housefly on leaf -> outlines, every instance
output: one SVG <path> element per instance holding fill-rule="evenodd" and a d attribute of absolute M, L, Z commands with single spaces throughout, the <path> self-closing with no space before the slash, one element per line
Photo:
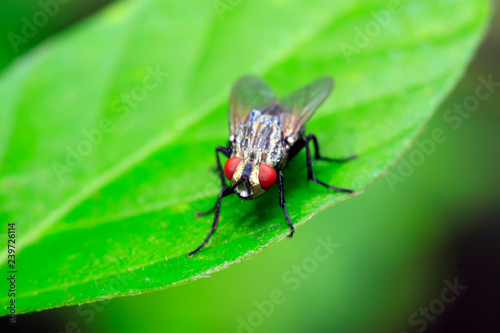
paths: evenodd
<path fill-rule="evenodd" d="M 306 148 L 306 162 L 308 170 L 308 179 L 335 191 L 353 193 L 352 190 L 329 185 L 317 179 L 313 170 L 311 150 L 309 143 L 313 142 L 315 150 L 315 159 L 337 162 L 345 162 L 354 159 L 355 155 L 341 159 L 333 159 L 324 157 L 320 154 L 318 140 L 314 134 L 305 135 L 304 125 L 328 96 L 333 88 L 333 80 L 329 77 L 323 77 L 300 89 L 281 100 L 276 97 L 266 82 L 255 76 L 244 76 L 234 85 L 231 94 L 228 118 L 230 130 L 229 147 L 217 146 L 216 151 L 217 168 L 222 186 L 216 205 L 208 212 L 197 213 L 198 216 L 214 213 L 212 228 L 202 243 L 187 255 L 190 257 L 204 247 L 218 227 L 222 199 L 235 192 L 240 198 L 251 199 L 259 196 L 279 182 L 279 202 L 290 229 L 289 238 L 294 234 L 294 228 L 286 208 L 283 183 L 283 169 L 302 149 Z M 219 156 L 220 152 L 229 158 L 223 168 Z M 231 182 L 228 187 L 225 178 Z"/>

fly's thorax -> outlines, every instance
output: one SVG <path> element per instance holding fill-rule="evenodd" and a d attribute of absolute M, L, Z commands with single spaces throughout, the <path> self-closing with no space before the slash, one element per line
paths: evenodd
<path fill-rule="evenodd" d="M 274 168 L 279 164 L 283 164 L 286 159 L 287 150 L 286 144 L 283 140 L 283 131 L 277 116 L 257 110 L 253 110 L 243 123 L 240 124 L 236 133 L 233 143 L 232 156 L 237 156 L 247 160 L 255 160 L 259 162 L 264 163 Z"/>
<path fill-rule="evenodd" d="M 242 179 L 242 181 L 235 189 L 236 193 L 242 198 L 254 198 L 264 193 L 266 191 L 260 186 L 259 179 L 259 172 L 260 164 L 257 160 L 242 159 L 237 168 L 230 183 L 234 184 Z"/>

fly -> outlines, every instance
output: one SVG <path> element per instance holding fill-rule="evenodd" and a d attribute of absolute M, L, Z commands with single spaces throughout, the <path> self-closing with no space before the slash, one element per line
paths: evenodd
<path fill-rule="evenodd" d="M 332 159 L 320 155 L 318 140 L 314 134 L 305 135 L 304 125 L 328 96 L 333 89 L 333 80 L 329 77 L 323 77 L 300 89 L 279 101 L 264 80 L 253 76 L 245 76 L 235 83 L 232 90 L 228 115 L 230 131 L 229 147 L 217 146 L 216 151 L 217 168 L 222 186 L 216 205 L 209 211 L 196 214 L 205 215 L 215 212 L 212 228 L 202 243 L 187 255 L 190 257 L 204 247 L 218 227 L 222 198 L 235 193 L 242 199 L 252 199 L 261 195 L 278 181 L 279 185 L 279 202 L 290 229 L 289 238 L 294 234 L 294 227 L 289 217 L 286 207 L 283 184 L 283 169 L 302 149 L 306 148 L 306 162 L 308 170 L 308 179 L 335 191 L 353 193 L 353 190 L 332 186 L 315 178 L 309 142 L 313 142 L 315 149 L 315 159 L 337 162 L 344 162 L 354 159 L 355 155 L 341 159 Z M 219 156 L 220 152 L 228 158 L 223 169 Z M 226 184 L 225 177 L 230 181 L 230 186 Z"/>

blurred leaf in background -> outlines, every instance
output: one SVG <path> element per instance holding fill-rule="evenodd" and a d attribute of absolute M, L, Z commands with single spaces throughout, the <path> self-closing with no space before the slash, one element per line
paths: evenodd
<path fill-rule="evenodd" d="M 43 0 L 39 1 L 31 0 L 19 0 L 10 2 L 5 1 L 0 4 L 0 42 L 0 70 L 3 69 L 16 58 L 27 52 L 47 37 L 63 29 L 67 28 L 76 21 L 96 11 L 112 1 L 110 0 L 94 0 L 78 1 L 56 0 Z"/>

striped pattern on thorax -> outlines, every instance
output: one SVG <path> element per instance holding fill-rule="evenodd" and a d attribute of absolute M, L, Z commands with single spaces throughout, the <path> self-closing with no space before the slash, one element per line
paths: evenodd
<path fill-rule="evenodd" d="M 254 160 L 274 167 L 283 160 L 285 153 L 285 148 L 283 143 L 282 130 L 279 122 L 279 118 L 275 115 L 267 113 L 263 113 L 258 110 L 253 110 L 251 114 L 246 118 L 244 122 L 239 125 L 233 144 L 232 156 L 236 156 L 246 160 Z"/>

